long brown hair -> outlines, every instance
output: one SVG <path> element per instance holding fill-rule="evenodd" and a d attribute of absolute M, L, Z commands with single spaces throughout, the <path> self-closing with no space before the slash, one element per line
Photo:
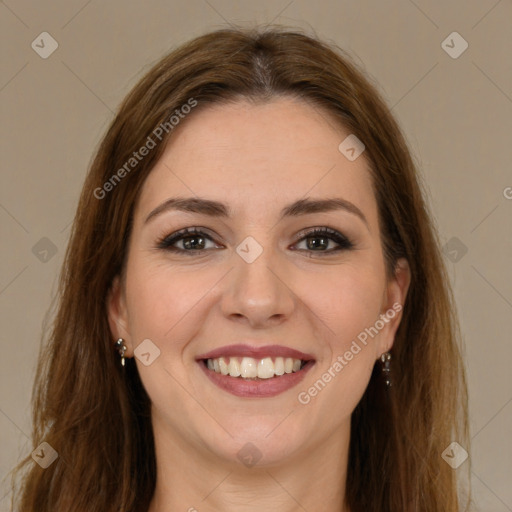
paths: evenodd
<path fill-rule="evenodd" d="M 425 193 L 402 132 L 372 82 L 343 50 L 297 31 L 270 26 L 248 30 L 220 30 L 196 38 L 164 57 L 145 75 L 124 100 L 101 143 L 85 180 L 61 274 L 55 319 L 40 356 L 33 398 L 33 445 L 46 441 L 60 454 L 51 466 L 44 470 L 27 457 L 19 466 L 26 469 L 18 499 L 22 512 L 94 512 L 147 510 L 155 487 L 156 465 L 148 398 L 132 358 L 121 368 L 107 320 L 106 301 L 114 277 L 123 273 L 134 205 L 144 182 L 173 133 L 168 121 L 176 110 L 196 100 L 198 107 L 237 99 L 262 101 L 281 95 L 303 99 L 334 115 L 341 125 L 364 142 L 379 211 L 379 223 L 388 272 L 393 274 L 397 258 L 406 257 L 411 270 L 411 283 L 392 350 L 393 387 L 386 393 L 377 363 L 365 394 L 353 412 L 346 492 L 346 502 L 352 512 L 371 511 L 457 512 L 468 509 L 469 497 L 463 506 L 457 491 L 457 474 L 440 455 L 453 440 L 469 450 L 466 384 L 455 305 L 439 247 L 439 241 L 425 199 Z M 147 144 L 150 136 L 156 144 L 142 160 L 125 167 L 135 151 Z M 153 131 L 160 126 L 167 126 L 158 139 Z M 111 179 L 125 165 L 122 179 Z"/>

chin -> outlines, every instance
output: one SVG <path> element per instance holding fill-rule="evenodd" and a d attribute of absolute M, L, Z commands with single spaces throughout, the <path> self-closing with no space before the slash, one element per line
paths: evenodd
<path fill-rule="evenodd" d="M 275 417 L 264 421 L 254 422 L 249 418 L 244 422 L 238 421 L 227 426 L 227 430 L 233 434 L 232 438 L 220 427 L 221 432 L 212 440 L 209 434 L 208 439 L 204 439 L 210 446 L 211 451 L 219 457 L 229 463 L 241 464 L 250 467 L 269 467 L 277 465 L 299 455 L 299 451 L 304 447 L 305 441 L 296 428 L 290 433 L 290 426 L 287 422 L 288 429 L 284 428 L 280 430 L 278 426 L 279 422 Z"/>

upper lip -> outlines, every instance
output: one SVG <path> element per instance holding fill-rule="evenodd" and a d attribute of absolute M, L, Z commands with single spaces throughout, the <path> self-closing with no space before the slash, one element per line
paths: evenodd
<path fill-rule="evenodd" d="M 197 356 L 196 360 L 209 359 L 213 359 L 221 357 L 250 357 L 256 359 L 261 359 L 267 357 L 288 357 L 305 361 L 314 360 L 312 355 L 287 347 L 279 345 L 269 345 L 258 347 L 241 344 L 234 344 L 217 348 L 207 353 Z"/>

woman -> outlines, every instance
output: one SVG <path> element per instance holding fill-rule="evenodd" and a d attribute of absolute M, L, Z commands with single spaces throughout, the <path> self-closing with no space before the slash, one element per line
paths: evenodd
<path fill-rule="evenodd" d="M 57 454 L 47 469 L 33 462 L 22 487 L 20 502 L 22 511 L 283 511 L 466 511 L 467 502 L 457 496 L 456 472 L 440 456 L 453 440 L 468 449 L 466 384 L 459 348 L 457 318 L 437 239 L 409 151 L 398 126 L 374 87 L 344 52 L 300 33 L 268 28 L 264 30 L 222 30 L 194 39 L 159 61 L 128 95 L 99 147 L 83 189 L 60 282 L 59 307 L 47 347 L 41 355 L 34 404 L 34 449 L 45 441 Z"/>

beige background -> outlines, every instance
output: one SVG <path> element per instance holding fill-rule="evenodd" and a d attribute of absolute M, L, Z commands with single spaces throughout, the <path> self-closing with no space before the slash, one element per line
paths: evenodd
<path fill-rule="evenodd" d="M 472 437 L 472 480 L 476 502 L 483 512 L 512 511 L 511 463 L 512 399 L 511 372 L 512 262 L 512 138 L 512 2 L 508 0 L 457 1 L 395 0 L 336 1 L 328 0 L 232 1 L 228 0 L 130 1 L 69 0 L 65 1 L 8 0 L 0 5 L 2 49 L 1 108 L 2 165 L 0 199 L 1 258 L 0 273 L 0 306 L 2 326 L 0 392 L 0 475 L 2 479 L 19 458 L 33 449 L 28 441 L 31 387 L 42 324 L 55 287 L 79 193 L 91 156 L 119 102 L 148 67 L 171 48 L 201 33 L 233 23 L 244 25 L 270 21 L 311 31 L 351 52 L 378 84 L 404 130 L 424 178 L 443 243 L 450 243 L 447 259 L 461 317 L 469 379 Z M 46 59 L 41 58 L 30 45 L 45 30 L 58 42 L 58 49 Z M 448 55 L 440 44 L 455 30 L 470 44 L 456 60 Z M 0 510 L 8 510 L 8 489 L 5 482 L 0 490 Z"/>

